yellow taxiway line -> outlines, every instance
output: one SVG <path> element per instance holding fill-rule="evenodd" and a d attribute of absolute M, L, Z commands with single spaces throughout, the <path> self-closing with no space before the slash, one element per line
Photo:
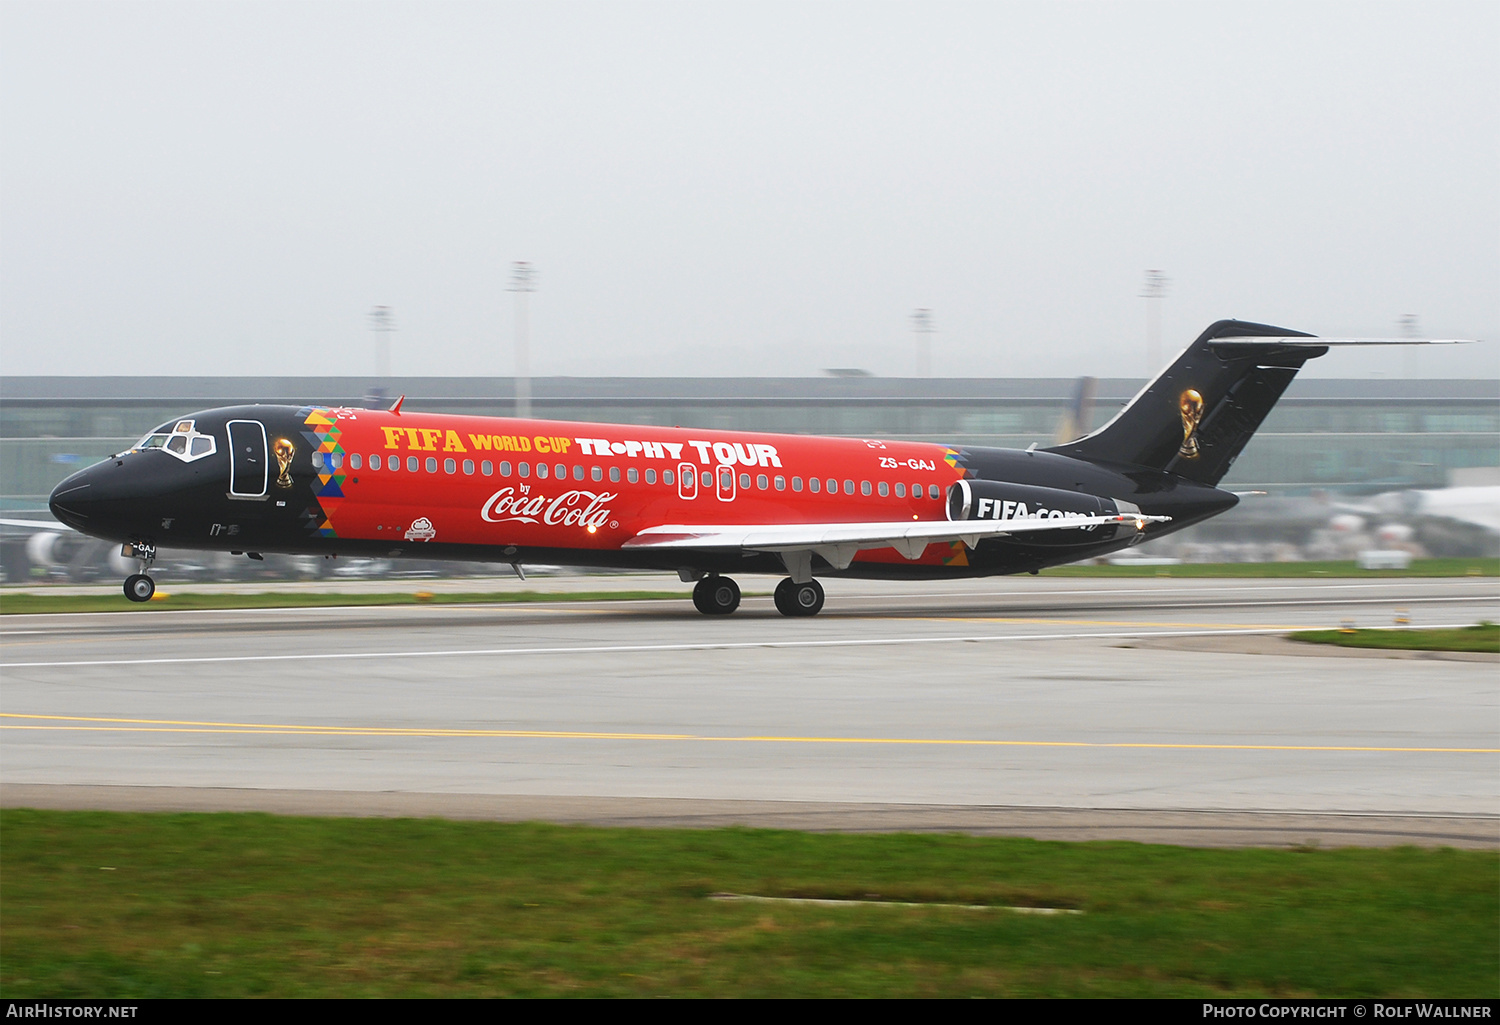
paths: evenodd
<path fill-rule="evenodd" d="M 0 719 L 32 721 L 0 724 L 0 729 L 168 733 L 297 735 L 320 736 L 383 736 L 445 739 L 460 738 L 638 740 L 703 742 L 962 746 L 975 747 L 1265 751 L 1393 753 L 1500 754 L 1500 748 L 1405 747 L 1354 745 L 1232 744 L 1141 742 L 1035 741 L 994 739 L 743 735 L 730 736 L 666 733 L 469 729 L 210 722 L 0 713 Z"/>

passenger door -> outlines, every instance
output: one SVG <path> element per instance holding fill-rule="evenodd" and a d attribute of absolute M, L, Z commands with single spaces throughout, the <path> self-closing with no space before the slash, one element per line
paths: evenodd
<path fill-rule="evenodd" d="M 236 420 L 227 424 L 231 459 L 231 470 L 229 492 L 230 498 L 247 499 L 263 499 L 267 496 L 269 481 L 268 445 L 264 426 L 260 421 Z"/>

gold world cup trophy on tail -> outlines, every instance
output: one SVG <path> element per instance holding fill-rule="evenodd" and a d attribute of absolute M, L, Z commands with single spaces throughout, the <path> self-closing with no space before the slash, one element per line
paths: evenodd
<path fill-rule="evenodd" d="M 1198 390 L 1188 389 L 1181 393 L 1179 403 L 1183 426 L 1184 437 L 1178 455 L 1187 459 L 1197 459 L 1200 454 L 1200 446 L 1197 432 L 1203 413 L 1204 401 Z"/>

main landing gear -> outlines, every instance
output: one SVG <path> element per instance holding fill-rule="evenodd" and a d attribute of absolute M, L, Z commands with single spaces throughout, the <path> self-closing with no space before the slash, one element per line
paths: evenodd
<path fill-rule="evenodd" d="M 740 589 L 734 580 L 725 576 L 714 575 L 704 577 L 698 581 L 693 590 L 693 602 L 698 611 L 707 615 L 728 615 L 738 608 L 741 598 Z"/>
<path fill-rule="evenodd" d="M 774 592 L 774 602 L 777 609 L 782 615 L 791 617 L 816 615 L 824 606 L 825 596 L 822 586 L 813 578 L 805 583 L 796 583 L 791 577 L 780 581 Z"/>
<path fill-rule="evenodd" d="M 802 617 L 815 615 L 822 609 L 825 599 L 824 588 L 814 579 L 800 584 L 787 577 L 779 583 L 774 592 L 775 607 L 783 616 Z M 693 589 L 693 601 L 696 608 L 705 615 L 728 615 L 739 607 L 742 594 L 735 580 L 725 576 L 713 575 L 701 578 Z"/>
<path fill-rule="evenodd" d="M 150 601 L 155 591 L 154 581 L 148 574 L 156 553 L 154 545 L 131 545 L 140 562 L 140 572 L 130 575 L 125 579 L 123 587 L 125 596 L 131 601 L 141 603 Z"/>

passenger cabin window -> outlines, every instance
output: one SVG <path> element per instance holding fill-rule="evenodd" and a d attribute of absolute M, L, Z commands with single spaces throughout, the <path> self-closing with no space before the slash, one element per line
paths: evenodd
<path fill-rule="evenodd" d="M 349 464 L 352 469 L 356 470 L 360 470 L 362 466 L 362 458 L 360 454 L 351 454 L 349 458 Z"/>

